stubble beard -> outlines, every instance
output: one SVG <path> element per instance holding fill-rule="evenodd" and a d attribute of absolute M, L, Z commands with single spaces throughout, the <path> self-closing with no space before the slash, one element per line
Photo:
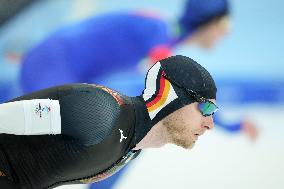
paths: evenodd
<path fill-rule="evenodd" d="M 192 132 L 187 130 L 190 128 L 187 128 L 186 124 L 180 118 L 169 115 L 170 116 L 165 117 L 163 121 L 162 122 L 166 129 L 168 133 L 169 138 L 169 142 L 176 145 L 188 150 L 193 148 L 195 144 L 195 141 L 192 139 L 191 134 Z"/>

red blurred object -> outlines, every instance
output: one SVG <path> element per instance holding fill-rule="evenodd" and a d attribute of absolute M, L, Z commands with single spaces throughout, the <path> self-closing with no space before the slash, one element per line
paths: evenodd
<path fill-rule="evenodd" d="M 164 45 L 159 45 L 161 46 L 158 46 L 152 49 L 149 54 L 149 58 L 152 64 L 153 64 L 160 60 L 168 57 L 172 55 L 172 51 L 171 50 L 168 46 Z"/>
<path fill-rule="evenodd" d="M 14 52 L 10 52 L 6 54 L 6 59 L 7 59 L 9 63 L 17 64 L 21 63 L 22 55 L 18 53 Z"/>

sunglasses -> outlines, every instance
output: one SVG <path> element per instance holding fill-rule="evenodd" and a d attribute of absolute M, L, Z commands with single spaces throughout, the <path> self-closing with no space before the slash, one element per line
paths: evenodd
<path fill-rule="evenodd" d="M 173 84 L 183 89 L 192 97 L 198 102 L 198 108 L 202 115 L 206 117 L 212 115 L 219 110 L 218 106 L 213 102 L 199 95 L 194 91 L 186 88 L 180 85 L 176 82 L 168 77 L 165 73 L 162 73 L 162 76 L 166 78 L 168 80 Z"/>

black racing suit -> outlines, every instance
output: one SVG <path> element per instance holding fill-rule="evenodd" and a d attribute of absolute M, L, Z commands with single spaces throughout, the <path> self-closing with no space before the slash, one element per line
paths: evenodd
<path fill-rule="evenodd" d="M 147 133 L 151 129 L 151 125 L 144 101 L 141 97 L 130 97 L 124 96 L 104 87 L 100 86 L 85 84 L 72 84 L 47 89 L 32 93 L 12 100 L 15 101 L 33 99 L 48 99 L 59 100 L 61 120 L 61 134 L 55 135 L 42 135 L 30 136 L 20 135 L 0 134 L 0 170 L 4 176 L 0 176 L 0 188 L 10 189 L 16 188 L 27 189 L 46 189 L 66 184 L 87 183 L 99 181 L 111 175 L 122 167 L 130 160 L 136 157 L 141 152 L 132 150 L 135 146 Z M 123 131 L 123 136 L 128 137 L 121 140 L 121 134 L 120 130 Z"/>

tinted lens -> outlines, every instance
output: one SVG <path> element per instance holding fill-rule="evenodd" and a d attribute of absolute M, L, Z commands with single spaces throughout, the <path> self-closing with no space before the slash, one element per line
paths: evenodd
<path fill-rule="evenodd" d="M 198 104 L 198 107 L 201 112 L 203 116 L 209 116 L 214 114 L 218 109 L 218 107 L 212 102 L 207 100 L 204 102 L 202 102 Z"/>

